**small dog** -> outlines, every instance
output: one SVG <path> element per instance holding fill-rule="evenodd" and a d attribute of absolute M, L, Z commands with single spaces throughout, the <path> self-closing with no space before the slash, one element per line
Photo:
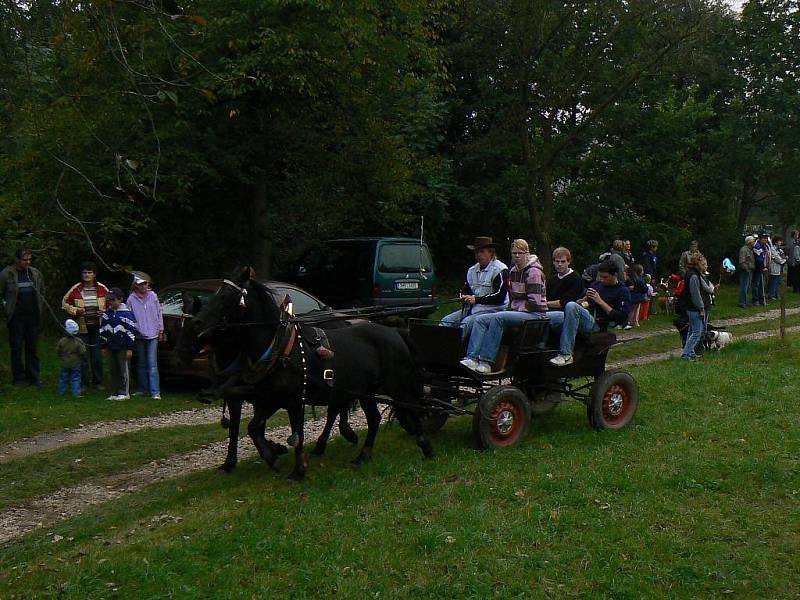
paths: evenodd
<path fill-rule="evenodd" d="M 726 331 L 712 330 L 707 333 L 707 340 L 710 349 L 718 351 L 725 347 L 726 345 L 730 344 L 733 338 L 731 334 Z"/>

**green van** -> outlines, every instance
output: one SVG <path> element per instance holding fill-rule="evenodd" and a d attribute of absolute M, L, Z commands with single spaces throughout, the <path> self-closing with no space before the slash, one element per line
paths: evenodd
<path fill-rule="evenodd" d="M 305 253 L 295 266 L 289 280 L 312 293 L 334 308 L 343 308 L 373 306 L 402 307 L 425 307 L 424 313 L 433 312 L 437 306 L 435 270 L 430 252 L 426 243 L 414 238 L 392 237 L 370 237 L 329 240 Z"/>

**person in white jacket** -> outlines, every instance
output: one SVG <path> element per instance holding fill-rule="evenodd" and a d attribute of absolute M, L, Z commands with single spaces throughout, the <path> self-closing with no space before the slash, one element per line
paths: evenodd
<path fill-rule="evenodd" d="M 783 246 L 783 239 L 779 236 L 772 238 L 772 243 L 770 247 L 770 257 L 768 269 L 769 274 L 768 295 L 768 299 L 772 300 L 777 299 L 779 286 L 781 282 L 784 266 L 787 262 L 787 258 Z"/>

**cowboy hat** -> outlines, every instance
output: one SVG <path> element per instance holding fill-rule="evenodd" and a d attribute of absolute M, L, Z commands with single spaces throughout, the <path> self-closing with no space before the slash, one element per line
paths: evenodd
<path fill-rule="evenodd" d="M 491 237 L 479 236 L 474 239 L 473 244 L 465 246 L 470 250 L 479 250 L 485 248 L 495 248 L 496 246 Z"/>

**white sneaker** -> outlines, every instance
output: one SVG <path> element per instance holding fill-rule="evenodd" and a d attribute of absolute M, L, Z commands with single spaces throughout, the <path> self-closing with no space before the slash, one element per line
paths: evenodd
<path fill-rule="evenodd" d="M 474 371 L 479 363 L 473 359 L 468 357 L 463 358 L 465 359 L 460 360 L 460 364 Z"/>
<path fill-rule="evenodd" d="M 114 397 L 113 400 L 118 401 L 122 401 L 129 400 L 131 396 L 127 395 L 118 395 Z"/>
<path fill-rule="evenodd" d="M 105 399 L 111 401 L 117 399 L 117 396 L 112 394 Z"/>
<path fill-rule="evenodd" d="M 623 329 L 625 330 L 629 330 L 633 328 L 633 326 L 629 324 L 626 324 Z"/>
<path fill-rule="evenodd" d="M 560 354 L 550 360 L 550 363 L 555 366 L 560 367 L 566 366 L 573 363 L 573 357 L 571 354 L 567 355 Z"/>
<path fill-rule="evenodd" d="M 473 369 L 475 371 L 482 374 L 486 374 L 492 372 L 492 369 L 490 364 L 484 361 L 478 361 Z"/>

